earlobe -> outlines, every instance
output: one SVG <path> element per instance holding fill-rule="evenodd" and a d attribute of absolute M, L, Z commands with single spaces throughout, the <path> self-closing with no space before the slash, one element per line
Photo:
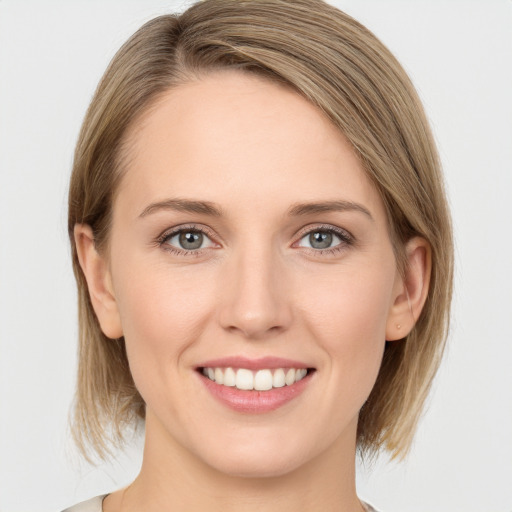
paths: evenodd
<path fill-rule="evenodd" d="M 406 244 L 406 267 L 404 276 L 397 276 L 393 293 L 393 302 L 388 317 L 386 328 L 386 341 L 392 341 L 402 339 L 410 333 L 421 313 L 428 294 L 431 269 L 431 251 L 430 246 L 426 240 L 420 237 L 414 237 Z"/>
<path fill-rule="evenodd" d="M 112 339 L 119 338 L 123 335 L 118 308 L 112 284 L 111 274 L 106 260 L 97 250 L 95 246 L 93 231 L 89 225 L 83 224 L 76 224 L 74 230 L 74 235 L 77 252 L 80 265 L 86 279 L 90 297 L 93 307 L 103 332 L 107 337 Z"/>

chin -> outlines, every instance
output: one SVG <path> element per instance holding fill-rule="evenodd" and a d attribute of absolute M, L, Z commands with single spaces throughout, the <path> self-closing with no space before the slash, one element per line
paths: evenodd
<path fill-rule="evenodd" d="M 256 456 L 252 458 L 245 457 L 241 460 L 235 457 L 226 459 L 225 453 L 218 464 L 212 464 L 212 467 L 218 471 L 228 476 L 233 477 L 252 479 L 261 478 L 272 478 L 284 476 L 294 471 L 300 467 L 302 461 L 295 460 L 286 460 L 281 457 L 275 457 L 273 458 Z"/>
<path fill-rule="evenodd" d="M 284 447 L 280 438 L 264 446 L 259 443 L 254 443 L 250 445 L 232 445 L 231 449 L 211 450 L 203 451 L 202 458 L 207 465 L 223 474 L 233 477 L 248 478 L 266 478 L 283 476 L 296 470 L 304 464 L 308 458 L 302 447 L 289 445 Z"/>

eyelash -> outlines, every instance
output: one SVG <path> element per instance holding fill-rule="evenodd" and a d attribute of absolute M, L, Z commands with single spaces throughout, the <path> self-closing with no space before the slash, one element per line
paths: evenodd
<path fill-rule="evenodd" d="M 330 225 L 316 225 L 312 228 L 308 227 L 303 229 L 298 235 L 298 241 L 293 244 L 294 246 L 305 237 L 313 233 L 320 232 L 333 234 L 340 239 L 340 243 L 332 247 L 324 249 L 316 249 L 309 247 L 302 247 L 311 254 L 322 257 L 325 256 L 337 255 L 348 248 L 354 245 L 355 241 L 354 237 L 346 230 Z"/>
<path fill-rule="evenodd" d="M 184 256 L 199 256 L 203 254 L 204 249 L 187 250 L 178 248 L 167 243 L 168 240 L 181 233 L 186 232 L 192 232 L 201 233 L 211 240 L 213 241 L 214 236 L 212 232 L 200 226 L 194 225 L 185 225 L 178 228 L 167 231 L 158 237 L 156 241 L 158 246 L 164 250 L 177 255 Z"/>
<path fill-rule="evenodd" d="M 297 241 L 292 245 L 295 246 L 305 237 L 316 232 L 321 232 L 333 234 L 340 239 L 340 243 L 336 246 L 324 249 L 316 249 L 309 247 L 301 247 L 315 256 L 327 256 L 339 253 L 351 246 L 355 243 L 354 237 L 346 230 L 329 225 L 317 225 L 312 228 L 305 228 L 299 232 Z M 207 237 L 213 242 L 214 236 L 211 231 L 201 226 L 195 225 L 187 225 L 165 232 L 158 237 L 156 241 L 158 246 L 168 252 L 182 256 L 201 256 L 206 248 L 190 250 L 180 249 L 167 243 L 170 239 L 179 234 L 185 232 L 192 232 L 201 233 Z"/>

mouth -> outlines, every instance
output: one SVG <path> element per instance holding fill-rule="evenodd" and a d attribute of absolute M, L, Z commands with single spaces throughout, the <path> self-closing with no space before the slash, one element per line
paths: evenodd
<path fill-rule="evenodd" d="M 210 380 L 221 386 L 230 387 L 245 391 L 267 391 L 292 385 L 300 381 L 315 371 L 313 368 L 291 368 L 287 367 L 273 368 L 265 368 L 257 370 L 252 370 L 247 368 L 215 367 L 199 367 L 198 371 Z"/>
<path fill-rule="evenodd" d="M 195 368 L 200 380 L 206 389 L 220 403 L 237 412 L 253 414 L 270 412 L 296 399 L 310 386 L 316 369 L 308 366 L 302 362 L 279 358 L 269 357 L 258 359 L 249 359 L 242 357 L 233 357 L 205 362 Z"/>

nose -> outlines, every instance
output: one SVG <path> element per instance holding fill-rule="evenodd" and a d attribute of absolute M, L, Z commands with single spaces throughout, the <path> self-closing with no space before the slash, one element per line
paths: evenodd
<path fill-rule="evenodd" d="M 219 321 L 223 329 L 232 333 L 236 333 L 248 339 L 265 339 L 284 331 L 289 327 L 292 317 L 291 298 L 291 291 L 286 278 L 286 270 L 277 255 L 273 255 L 271 249 L 254 252 L 245 249 L 242 254 L 234 255 L 231 260 L 227 262 L 223 278 L 220 284 L 220 300 Z"/>

